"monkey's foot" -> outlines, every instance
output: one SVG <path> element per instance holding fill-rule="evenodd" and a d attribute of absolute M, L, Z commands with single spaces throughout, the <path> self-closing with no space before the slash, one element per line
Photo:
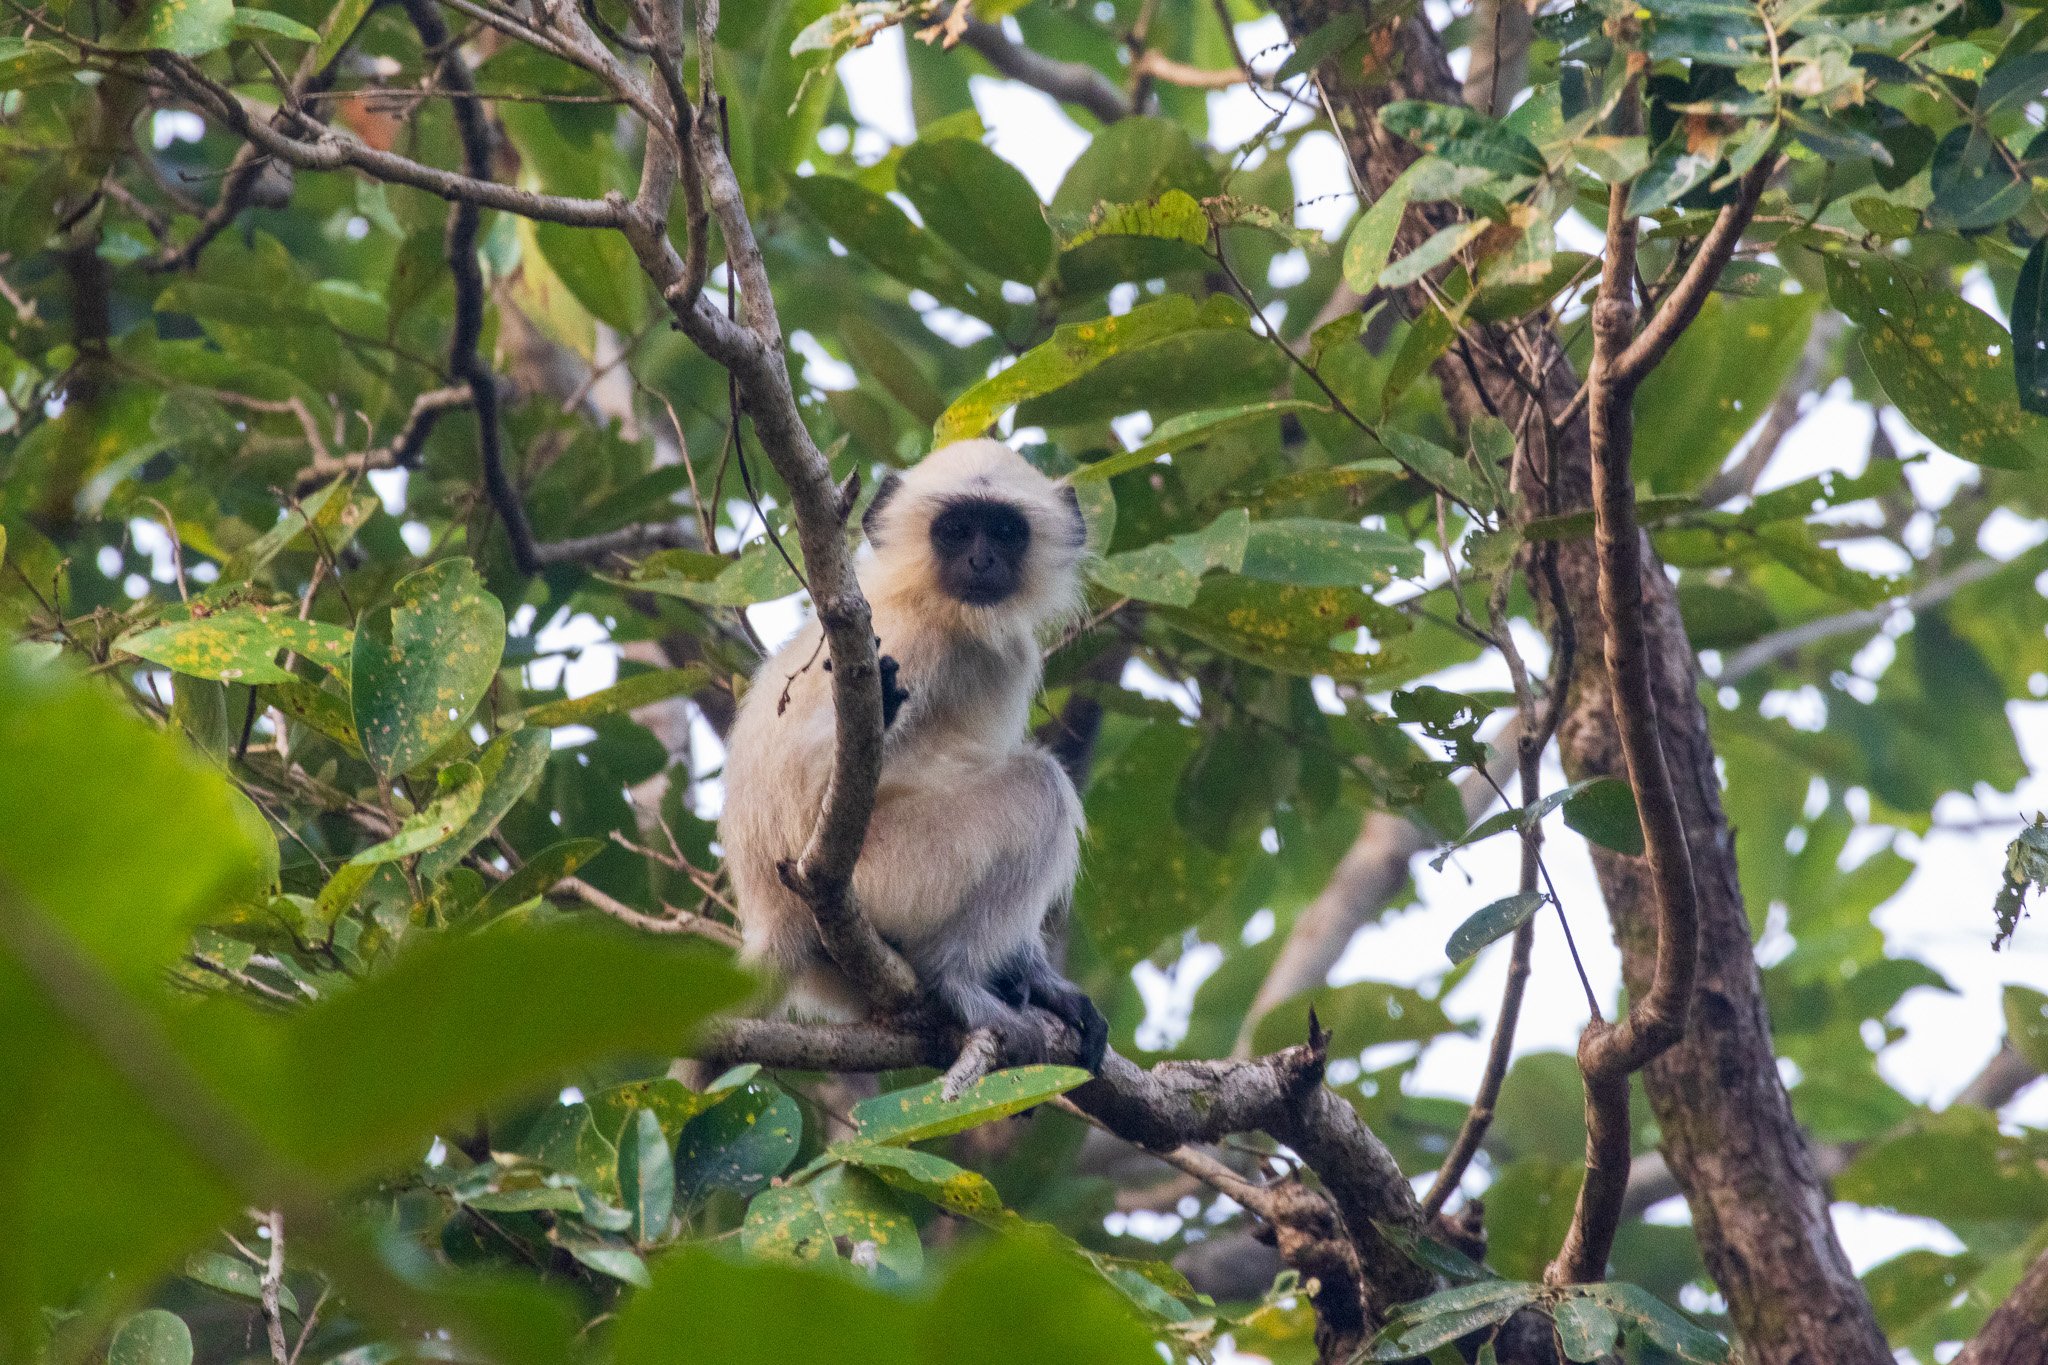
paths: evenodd
<path fill-rule="evenodd" d="M 1033 993 L 1032 1002 L 1043 1008 L 1074 1030 L 1080 1036 L 1079 1064 L 1092 1074 L 1099 1074 L 1106 1050 L 1109 1030 L 1108 1022 L 1086 993 L 1070 988 L 1062 991 Z"/>

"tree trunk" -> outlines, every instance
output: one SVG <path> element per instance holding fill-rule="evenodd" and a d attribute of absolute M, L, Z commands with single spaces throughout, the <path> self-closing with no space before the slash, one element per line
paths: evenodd
<path fill-rule="evenodd" d="M 1663 1134 L 1663 1151 L 1692 1209 L 1700 1247 L 1751 1358 L 1761 1365 L 1883 1365 L 1893 1358 L 1834 1232 L 1824 1187 L 1780 1081 L 1697 682 L 1696 660 L 1679 618 L 1674 587 L 1652 555 L 1646 561 L 1644 593 L 1667 754 L 1686 820 L 1701 905 L 1699 987 L 1686 1037 L 1644 1071 L 1644 1081 Z M 1539 515 L 1590 507 L 1590 449 L 1584 415 L 1553 431 L 1512 377 L 1508 364 L 1533 377 L 1549 413 L 1564 412 L 1579 384 L 1552 328 L 1530 323 L 1514 334 L 1495 328 L 1488 346 L 1455 345 L 1436 366 L 1447 400 L 1461 423 L 1491 410 L 1519 433 L 1514 481 Z M 1416 154 L 1377 125 L 1376 108 L 1394 99 L 1461 100 L 1438 34 L 1416 17 L 1324 61 L 1318 76 L 1359 179 L 1373 196 L 1382 192 Z M 1602 655 L 1593 542 L 1562 542 L 1557 564 L 1563 611 L 1578 639 L 1576 674 L 1559 739 L 1565 771 L 1574 779 L 1625 774 Z M 1655 895 L 1642 860 L 1593 850 L 1630 990 L 1646 989 L 1655 950 Z M 1291 35 L 1300 40 L 1348 5 L 1347 0 L 1295 0 L 1279 7 Z M 1409 249 L 1441 223 L 1416 210 L 1405 225 L 1399 249 Z"/>

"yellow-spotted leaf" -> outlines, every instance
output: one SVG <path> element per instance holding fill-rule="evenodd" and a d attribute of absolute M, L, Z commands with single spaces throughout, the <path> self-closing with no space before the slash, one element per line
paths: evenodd
<path fill-rule="evenodd" d="M 295 676 L 276 662 L 279 653 L 289 650 L 346 677 L 353 639 L 347 628 L 314 621 L 302 621 L 282 608 L 271 610 L 250 607 L 196 615 L 185 621 L 169 622 L 122 637 L 115 645 L 118 650 L 189 676 L 248 684 L 283 684 L 295 681 Z"/>
<path fill-rule="evenodd" d="M 832 1150 L 831 1155 L 846 1163 L 860 1167 L 896 1189 L 916 1194 L 950 1213 L 992 1226 L 1015 1219 L 1003 1206 L 1000 1195 L 986 1176 L 928 1152 L 897 1146 L 855 1142 Z"/>
<path fill-rule="evenodd" d="M 1889 397 L 1915 426 L 1948 451 L 1971 462 L 2002 468 L 2026 469 L 2040 464 L 2048 447 L 2048 420 L 2022 410 L 2012 371 L 2012 338 L 1998 322 L 1948 289 L 1939 288 L 1897 264 L 1877 256 L 1828 258 L 1827 270 L 1830 298 L 1858 326 L 1861 349 Z"/>
<path fill-rule="evenodd" d="M 924 1263 L 916 1226 L 884 1184 L 864 1171 L 843 1166 L 831 1168 L 803 1184 L 769 1189 L 753 1199 L 741 1229 L 741 1246 L 750 1256 L 787 1261 L 807 1261 L 835 1257 L 842 1237 L 853 1262 L 881 1267 L 903 1281 L 915 1277 Z"/>
<path fill-rule="evenodd" d="M 363 614 L 354 642 L 352 708 L 366 758 L 386 775 L 404 773 L 421 763 L 464 727 L 495 675 L 504 647 L 505 621 L 502 605 L 486 591 L 468 559 L 446 559 L 398 581 L 391 602 Z"/>

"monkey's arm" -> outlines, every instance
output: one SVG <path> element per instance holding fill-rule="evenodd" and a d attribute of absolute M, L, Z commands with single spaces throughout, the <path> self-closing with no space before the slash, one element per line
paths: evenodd
<path fill-rule="evenodd" d="M 1042 944 L 1034 943 L 999 972 L 993 985 L 996 993 L 1017 1009 L 1036 1006 L 1052 1014 L 1075 1031 L 1080 1041 L 1080 1065 L 1092 1073 L 1099 1073 L 1108 1040 L 1108 1022 L 1089 996 L 1053 968 Z"/>

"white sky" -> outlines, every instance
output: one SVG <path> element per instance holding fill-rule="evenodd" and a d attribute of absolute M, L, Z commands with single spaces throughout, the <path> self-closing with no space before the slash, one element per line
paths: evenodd
<path fill-rule="evenodd" d="M 1902 836 L 1901 850 L 1920 865 L 1910 884 L 1875 916 L 1893 952 L 1926 960 L 1947 977 L 1959 994 L 1912 991 L 1893 1014 L 1908 1034 L 1881 1054 L 1880 1067 L 1908 1096 L 1944 1104 L 1994 1052 L 2003 1034 L 2000 994 L 2004 984 L 2048 982 L 2048 923 L 2031 918 L 2005 953 L 1993 954 L 1988 945 L 1991 902 L 2000 881 L 2004 849 L 2022 815 L 2048 807 L 2048 703 L 2010 705 L 2032 773 L 2013 798 L 1950 796 L 1937 813 L 1948 823 L 2011 816 L 2014 827 L 1969 834 L 1936 833 L 1924 841 Z M 1518 853 L 1512 840 L 1496 839 L 1462 853 L 1439 874 L 1417 859 L 1419 906 L 1361 934 L 1332 976 L 1337 983 L 1369 977 L 1426 985 L 1443 975 L 1445 939 L 1460 920 L 1515 885 Z M 993 146 L 1048 198 L 1088 137 L 1047 97 L 1012 82 L 975 78 L 973 93 Z M 1825 469 L 1860 470 L 1867 451 L 1870 415 L 1839 386 L 1815 405 L 1782 445 L 1763 486 L 1781 486 Z M 1546 857 L 1594 982 L 1611 1002 L 1618 988 L 1618 962 L 1583 842 L 1552 817 Z M 1544 917 L 1517 1050 L 1572 1049 L 1584 1021 L 1584 1002 L 1551 917 Z M 857 117 L 882 136 L 900 144 L 914 139 L 898 29 L 841 63 L 840 74 Z M 1337 145 L 1327 134 L 1309 134 L 1292 158 L 1304 222 L 1334 235 L 1356 205 Z M 1958 1244 L 1939 1225 L 1837 1205 L 1837 1221 L 1859 1271 L 1912 1246 L 1954 1250 Z M 610 682 L 617 660 L 600 624 L 586 617 L 545 630 L 543 644 L 585 646 L 567 671 L 569 691 L 576 696 Z M 1434 1042 L 1415 1076 L 1423 1093 L 1469 1095 L 1481 1070 L 1487 1038 Z M 1191 958 L 1171 977 L 1141 967 L 1140 981 L 1157 1027 L 1173 1032 L 1201 975 L 1214 965 L 1214 951 Z M 1451 1013 L 1491 1023 L 1505 972 L 1505 950 L 1496 947 L 1450 998 Z M 1265 109 L 1243 87 L 1209 96 L 1213 143 L 1231 146 L 1267 122 Z M 1914 478 L 1922 497 L 1944 501 L 1972 468 L 1938 451 Z M 1986 550 L 2005 558 L 2048 536 L 2048 526 L 2007 516 L 1987 532 Z M 783 602 L 754 609 L 753 620 L 771 644 L 794 628 L 799 610 Z M 2008 1110 L 2010 1120 L 2048 1124 L 2048 1085 L 2040 1085 Z M 1240 27 L 1248 53 L 1278 40 L 1276 21 Z M 1931 448 L 1893 415 L 1887 427 L 1905 453 Z M 1465 685 L 1505 686 L 1498 665 L 1481 664 L 1461 679 Z M 880 155 L 881 143 L 863 137 L 859 152 Z M 1897 560 L 1879 557 L 1869 567 L 1897 570 Z M 1546 788 L 1562 782 L 1553 762 Z"/>

